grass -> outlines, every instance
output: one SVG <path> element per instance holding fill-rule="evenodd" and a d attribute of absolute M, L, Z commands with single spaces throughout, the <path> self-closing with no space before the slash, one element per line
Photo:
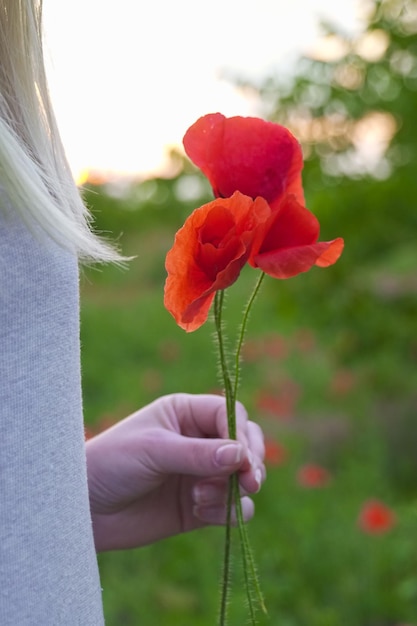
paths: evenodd
<path fill-rule="evenodd" d="M 250 320 L 239 395 L 253 418 L 261 422 L 269 445 L 268 480 L 255 499 L 257 512 L 249 530 L 270 617 L 258 621 L 273 626 L 395 626 L 417 623 L 417 549 L 415 535 L 417 508 L 415 401 L 412 396 L 413 376 L 410 372 L 409 397 L 386 397 L 385 390 L 372 383 L 399 355 L 390 360 L 389 345 L 384 359 L 370 367 L 368 362 L 345 363 L 338 348 L 344 331 L 326 334 L 313 327 L 301 326 L 296 306 L 292 314 L 281 317 L 276 297 L 281 284 L 272 280 L 265 285 Z M 217 360 L 212 341 L 213 326 L 209 323 L 189 336 L 178 328 L 163 306 L 164 256 L 172 241 L 174 229 L 158 226 L 124 236 L 123 250 L 137 255 L 127 271 L 112 267 L 85 271 L 82 280 L 82 330 L 84 397 L 87 430 L 94 432 L 123 417 L 161 394 L 182 391 L 196 393 L 218 390 Z M 219 528 L 209 528 L 137 550 L 99 555 L 107 626 L 213 626 L 216 622 L 224 532 Z M 373 497 L 382 500 L 395 512 L 397 523 L 390 531 L 380 535 L 363 533 L 356 520 L 364 503 Z M 228 295 L 228 327 L 233 331 L 239 323 L 241 310 L 256 277 L 252 269 L 244 272 Z M 247 622 L 238 562 L 236 558 L 229 624 L 239 626 Z M 331 480 L 323 487 L 303 488 L 297 480 L 299 468 L 308 463 L 318 464 L 328 470 Z M 275 444 L 283 454 L 273 454 Z"/>

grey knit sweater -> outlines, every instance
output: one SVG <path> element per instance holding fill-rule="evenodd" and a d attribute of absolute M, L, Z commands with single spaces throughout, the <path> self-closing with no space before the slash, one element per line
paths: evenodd
<path fill-rule="evenodd" d="M 98 626 L 103 624 L 100 586 L 89 511 L 84 444 L 80 379 L 78 273 L 76 259 L 48 240 L 40 242 L 14 217 L 6 217 L 0 207 L 0 626 Z"/>

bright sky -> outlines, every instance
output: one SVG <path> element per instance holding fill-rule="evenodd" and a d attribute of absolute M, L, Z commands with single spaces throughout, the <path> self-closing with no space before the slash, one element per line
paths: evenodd
<path fill-rule="evenodd" d="M 256 115 L 256 103 L 246 98 L 220 77 L 225 71 L 258 78 L 279 66 L 285 68 L 297 52 L 310 49 L 317 37 L 319 19 L 323 17 L 333 20 L 349 32 L 359 27 L 359 0 L 213 0 L 203 3 L 193 0 L 65 0 L 44 0 L 44 14 L 51 95 L 71 166 L 76 177 L 85 169 L 114 174 L 144 174 L 160 170 L 164 166 L 167 146 L 179 145 L 188 126 L 205 113 L 219 111 L 227 115 Z"/>

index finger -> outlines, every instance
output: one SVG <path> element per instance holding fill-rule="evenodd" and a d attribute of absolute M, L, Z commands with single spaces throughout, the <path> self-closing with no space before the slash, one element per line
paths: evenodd
<path fill-rule="evenodd" d="M 177 432 L 185 436 L 200 437 L 229 438 L 229 432 L 226 402 L 224 397 L 212 394 L 202 394 L 196 395 L 180 393 L 163 398 L 163 417 L 168 420 Z M 247 449 L 248 443 L 247 427 L 248 419 L 246 410 L 240 402 L 236 402 L 236 430 L 237 438 Z"/>

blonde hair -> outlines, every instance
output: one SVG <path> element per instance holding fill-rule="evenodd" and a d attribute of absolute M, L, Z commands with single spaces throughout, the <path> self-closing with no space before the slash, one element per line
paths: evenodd
<path fill-rule="evenodd" d="M 36 232 L 44 232 L 61 245 L 75 253 L 83 260 L 98 261 L 121 260 L 115 250 L 93 233 L 90 227 L 91 218 L 72 176 L 60 138 L 50 101 L 44 64 L 42 38 L 42 0 L 0 0 L 0 187 L 27 225 Z"/>

